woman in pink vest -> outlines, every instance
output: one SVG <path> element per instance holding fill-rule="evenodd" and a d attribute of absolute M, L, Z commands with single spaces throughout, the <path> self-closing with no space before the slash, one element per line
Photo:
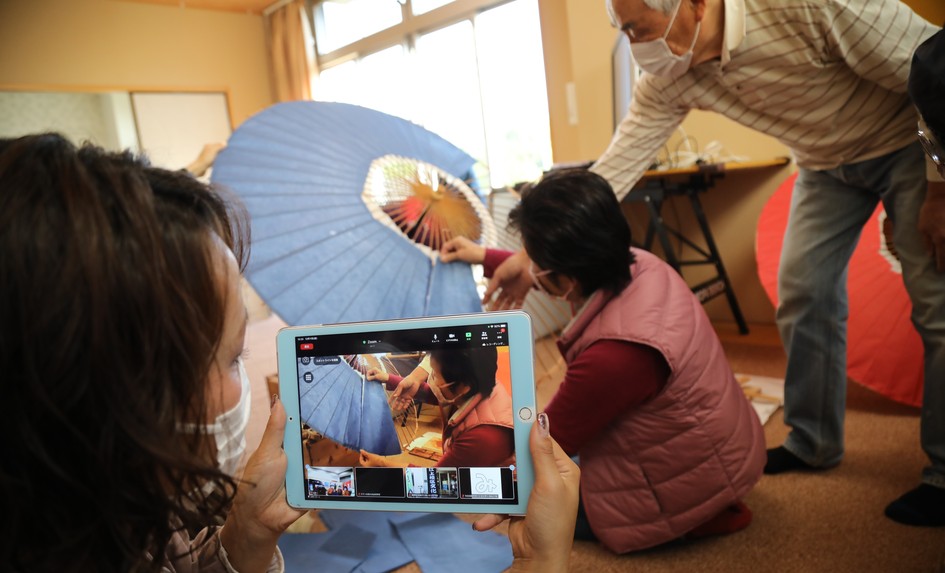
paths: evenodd
<path fill-rule="evenodd" d="M 581 468 L 581 501 L 576 538 L 596 539 L 616 553 L 639 550 L 675 540 L 737 531 L 751 523 L 751 511 L 740 501 L 760 478 L 765 460 L 765 442 L 760 422 L 735 380 L 718 339 L 700 303 L 674 269 L 650 253 L 630 247 L 632 235 L 611 187 L 602 177 L 583 169 L 551 172 L 524 194 L 510 216 L 510 226 L 519 230 L 529 259 L 534 287 L 571 303 L 576 314 L 557 342 L 568 367 L 564 380 L 545 411 L 556 421 L 551 433 L 569 455 L 579 456 Z M 440 259 L 483 263 L 488 276 L 511 253 L 489 250 L 462 238 L 445 245 Z"/>
<path fill-rule="evenodd" d="M 443 455 L 436 467 L 479 467 L 506 466 L 514 461 L 514 441 L 511 398 L 504 386 L 496 383 L 497 359 L 496 348 L 487 348 L 435 350 L 411 374 L 404 378 L 373 368 L 367 372 L 367 379 L 384 382 L 389 390 L 394 390 L 400 399 L 409 401 L 416 397 L 427 403 L 439 406 L 444 421 L 443 440 Z M 390 464 L 388 458 L 361 450 L 361 466 L 382 466 Z"/>

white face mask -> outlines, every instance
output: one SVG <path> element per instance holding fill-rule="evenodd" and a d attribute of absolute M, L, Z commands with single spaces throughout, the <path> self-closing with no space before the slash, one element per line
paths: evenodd
<path fill-rule="evenodd" d="M 237 477 L 237 470 L 246 447 L 245 432 L 248 424 L 250 413 L 250 383 L 242 359 L 238 357 L 237 362 L 241 385 L 241 391 L 238 403 L 231 409 L 218 415 L 213 423 L 205 426 L 206 435 L 213 437 L 216 447 L 217 466 L 222 472 L 233 477 Z M 184 431 L 195 431 L 196 425 L 192 424 L 182 424 L 180 428 Z"/>
<path fill-rule="evenodd" d="M 430 390 L 436 398 L 440 405 L 450 405 L 456 402 L 457 398 L 449 399 L 445 398 L 444 394 L 443 394 L 438 382 L 438 379 L 432 371 L 428 377 L 427 383 Z"/>
<path fill-rule="evenodd" d="M 246 448 L 245 434 L 250 415 L 250 396 L 251 392 L 249 379 L 241 357 L 237 361 L 241 384 L 240 400 L 233 408 L 219 415 L 213 424 L 207 425 L 207 432 L 215 437 L 217 452 L 217 460 L 219 468 L 228 475 L 236 477 L 236 472 Z"/>
<path fill-rule="evenodd" d="M 687 52 L 681 55 L 674 54 L 666 41 L 668 35 L 674 23 L 681 5 L 684 0 L 680 0 L 675 9 L 666 30 L 661 38 L 647 42 L 631 42 L 630 47 L 635 62 L 643 70 L 654 75 L 675 78 L 682 76 L 689 68 L 693 55 L 693 50 L 700 31 L 701 21 L 697 23 L 693 40 Z"/>
<path fill-rule="evenodd" d="M 564 293 L 555 295 L 549 292 L 538 278 L 550 275 L 554 271 L 546 270 L 536 271 L 533 262 L 530 262 L 529 270 L 533 284 L 539 291 L 553 298 L 566 302 L 568 302 L 568 298 L 573 290 L 574 286 L 573 282 Z"/>

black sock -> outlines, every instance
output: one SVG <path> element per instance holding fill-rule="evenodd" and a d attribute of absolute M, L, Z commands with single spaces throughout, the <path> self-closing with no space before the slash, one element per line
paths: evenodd
<path fill-rule="evenodd" d="M 786 449 L 783 446 L 767 450 L 767 462 L 764 468 L 764 473 L 770 475 L 777 474 L 788 471 L 806 469 L 819 469 L 808 464 Z"/>
<path fill-rule="evenodd" d="M 945 489 L 935 487 L 928 484 L 923 484 L 908 492 L 888 505 L 885 510 L 885 515 L 896 522 L 908 525 L 923 526 L 945 526 Z"/>

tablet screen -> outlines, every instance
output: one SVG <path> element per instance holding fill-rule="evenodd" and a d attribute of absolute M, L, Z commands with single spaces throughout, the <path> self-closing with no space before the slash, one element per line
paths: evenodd
<path fill-rule="evenodd" d="M 477 323 L 473 321 L 454 325 L 385 330 L 376 322 L 371 330 L 326 334 L 301 331 L 293 337 L 301 439 L 301 483 L 304 491 L 292 497 L 356 505 L 360 502 L 411 504 L 419 510 L 436 504 L 489 505 L 515 505 L 519 503 L 513 414 L 511 353 L 508 321 Z"/>

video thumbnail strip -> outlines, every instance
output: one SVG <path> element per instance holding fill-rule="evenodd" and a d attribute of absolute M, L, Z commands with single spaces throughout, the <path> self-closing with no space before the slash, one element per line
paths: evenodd
<path fill-rule="evenodd" d="M 508 467 L 471 467 L 467 468 L 411 467 L 404 468 L 394 467 L 323 467 L 305 466 L 305 499 L 329 499 L 341 501 L 351 500 L 382 499 L 417 502 L 448 500 L 493 501 L 511 501 L 515 499 L 514 471 Z"/>

